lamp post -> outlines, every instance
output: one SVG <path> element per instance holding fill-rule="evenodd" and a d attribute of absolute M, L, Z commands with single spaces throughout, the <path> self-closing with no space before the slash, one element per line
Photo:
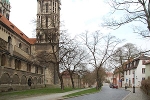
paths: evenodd
<path fill-rule="evenodd" d="M 134 82 L 133 89 L 133 93 L 135 93 L 135 69 L 133 75 L 134 73 Z"/>

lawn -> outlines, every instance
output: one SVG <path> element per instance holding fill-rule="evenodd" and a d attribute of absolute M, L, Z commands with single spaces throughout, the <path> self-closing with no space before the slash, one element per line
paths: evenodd
<path fill-rule="evenodd" d="M 87 90 L 85 90 L 71 94 L 64 96 L 65 97 L 70 97 L 79 96 L 91 93 L 95 93 L 101 90 L 96 90 L 95 88 L 91 88 Z"/>
<path fill-rule="evenodd" d="M 40 89 L 34 89 L 22 91 L 18 91 L 8 92 L 4 92 L 0 93 L 0 100 L 9 100 L 21 98 L 25 97 L 34 96 L 39 95 L 37 96 L 42 95 L 56 93 L 61 93 L 71 91 L 74 89 L 70 88 L 66 88 L 63 90 L 62 90 L 59 88 L 42 88 Z"/>

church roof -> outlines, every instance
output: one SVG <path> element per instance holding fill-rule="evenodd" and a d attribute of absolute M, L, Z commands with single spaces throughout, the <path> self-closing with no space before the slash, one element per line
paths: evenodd
<path fill-rule="evenodd" d="M 20 30 L 12 23 L 5 17 L 1 14 L 0 15 L 0 21 L 13 31 L 17 34 L 23 39 L 30 44 L 35 44 L 36 42 L 36 38 L 29 38 Z"/>

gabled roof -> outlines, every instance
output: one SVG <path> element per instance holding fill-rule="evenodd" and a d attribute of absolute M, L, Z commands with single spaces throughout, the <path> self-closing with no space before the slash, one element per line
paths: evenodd
<path fill-rule="evenodd" d="M 0 22 L 2 22 L 4 24 L 13 31 L 17 34 L 23 39 L 30 44 L 35 44 L 36 42 L 36 38 L 29 38 L 20 30 L 12 23 L 5 17 L 1 14 L 0 15 Z"/>

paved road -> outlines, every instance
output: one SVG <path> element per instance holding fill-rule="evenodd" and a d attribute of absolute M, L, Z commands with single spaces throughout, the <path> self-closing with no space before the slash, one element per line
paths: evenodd
<path fill-rule="evenodd" d="M 121 100 L 131 92 L 129 91 L 127 91 L 123 89 L 113 89 L 108 87 L 110 86 L 106 85 L 104 86 L 103 86 L 101 91 L 97 93 L 83 96 L 73 98 L 65 99 L 66 100 Z"/>

